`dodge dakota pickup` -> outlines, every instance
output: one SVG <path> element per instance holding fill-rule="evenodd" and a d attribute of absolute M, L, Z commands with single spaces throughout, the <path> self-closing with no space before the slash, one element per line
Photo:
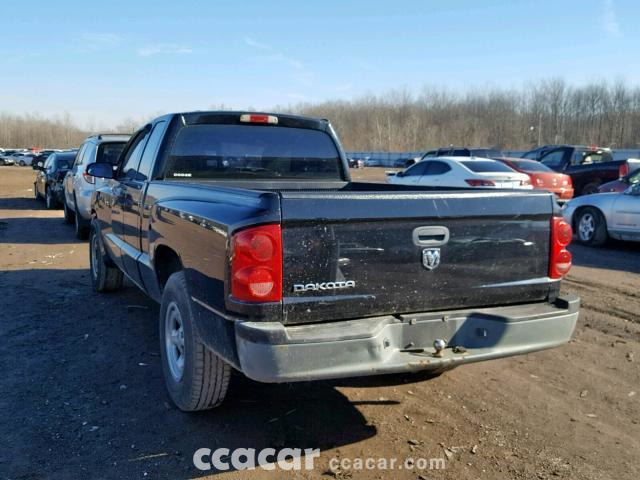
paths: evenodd
<path fill-rule="evenodd" d="M 559 283 L 572 264 L 567 248 L 572 236 L 571 228 L 562 218 L 551 192 L 532 190 L 460 189 L 351 182 L 347 160 L 329 121 L 290 115 L 236 112 L 195 112 L 160 116 L 134 134 L 122 152 L 116 171 L 110 164 L 89 164 L 85 174 L 106 179 L 93 195 L 89 246 L 91 281 L 96 292 L 117 290 L 124 276 L 161 304 L 159 323 L 162 365 L 169 395 L 179 408 L 190 412 L 220 405 L 227 391 L 232 367 L 258 382 L 285 382 L 429 370 L 438 373 L 462 364 L 525 353 L 561 345 L 570 339 L 578 317 L 579 298 L 560 293 Z"/>

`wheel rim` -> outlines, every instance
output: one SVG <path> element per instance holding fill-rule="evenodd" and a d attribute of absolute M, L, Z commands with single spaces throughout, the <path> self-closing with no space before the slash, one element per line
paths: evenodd
<path fill-rule="evenodd" d="M 592 237 L 595 231 L 595 220 L 594 216 L 590 213 L 586 213 L 581 216 L 578 227 L 578 231 L 580 239 L 584 241 L 589 241 Z"/>
<path fill-rule="evenodd" d="M 165 345 L 167 357 L 167 361 L 172 378 L 177 382 L 181 380 L 183 375 L 184 369 L 185 348 L 183 323 L 179 308 L 176 302 L 171 302 L 168 306 L 165 316 Z"/>
<path fill-rule="evenodd" d="M 100 254 L 98 241 L 96 235 L 92 235 L 91 242 L 91 253 L 90 257 L 91 261 L 91 272 L 93 280 L 97 282 L 98 276 L 97 266 L 100 258 Z"/>

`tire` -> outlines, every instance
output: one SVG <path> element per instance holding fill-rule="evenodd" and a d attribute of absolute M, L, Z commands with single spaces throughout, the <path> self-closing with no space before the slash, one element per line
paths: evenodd
<path fill-rule="evenodd" d="M 191 302 L 188 292 L 184 272 L 180 271 L 172 274 L 167 282 L 163 293 L 159 319 L 160 343 L 163 373 L 169 396 L 180 410 L 189 412 L 210 409 L 220 405 L 226 396 L 231 374 L 231 366 L 224 361 L 204 345 L 196 329 Z"/>
<path fill-rule="evenodd" d="M 86 240 L 89 235 L 89 229 L 86 225 L 86 222 L 82 218 L 78 212 L 77 205 L 74 201 L 74 219 L 75 235 L 77 239 L 82 240 Z"/>
<path fill-rule="evenodd" d="M 74 212 L 67 207 L 66 197 L 63 201 L 64 219 L 65 223 L 70 224 L 74 223 L 75 219 Z"/>
<path fill-rule="evenodd" d="M 107 259 L 107 255 L 98 230 L 92 223 L 89 246 L 90 252 L 90 274 L 93 290 L 100 293 L 116 291 L 122 288 L 124 279 L 122 271 L 115 267 L 109 265 Z"/>
<path fill-rule="evenodd" d="M 19 163 L 19 166 L 24 167 L 26 165 L 24 161 L 21 160 Z"/>
<path fill-rule="evenodd" d="M 49 209 L 54 209 L 57 207 L 57 203 L 55 199 L 53 197 L 50 188 L 46 187 L 45 188 L 45 200 L 46 208 Z"/>
<path fill-rule="evenodd" d="M 586 245 L 597 247 L 604 245 L 606 242 L 608 237 L 606 224 L 606 220 L 600 211 L 592 207 L 588 207 L 580 210 L 576 220 L 576 231 L 579 241 Z"/>
<path fill-rule="evenodd" d="M 581 191 L 581 195 L 588 195 L 598 193 L 598 190 L 601 184 L 602 183 L 598 181 L 594 181 L 587 184 L 583 187 Z"/>

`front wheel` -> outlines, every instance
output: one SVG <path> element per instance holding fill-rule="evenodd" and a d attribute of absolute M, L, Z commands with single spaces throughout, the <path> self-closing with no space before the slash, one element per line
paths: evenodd
<path fill-rule="evenodd" d="M 601 246 L 605 244 L 608 237 L 605 218 L 599 210 L 591 207 L 588 207 L 580 211 L 577 220 L 577 233 L 579 241 L 584 244 L 591 246 Z"/>
<path fill-rule="evenodd" d="M 101 240 L 99 231 L 96 225 L 92 225 L 90 236 L 90 274 L 93 289 L 97 292 L 106 292 L 119 290 L 123 284 L 123 273 L 116 267 L 109 264 L 107 255 Z"/>
<path fill-rule="evenodd" d="M 220 405 L 224 399 L 229 385 L 231 366 L 204 345 L 195 327 L 194 317 L 185 279 L 184 272 L 180 271 L 172 274 L 167 282 L 163 293 L 159 320 L 160 342 L 163 372 L 168 392 L 173 402 L 183 411 L 195 411 L 209 409 Z"/>

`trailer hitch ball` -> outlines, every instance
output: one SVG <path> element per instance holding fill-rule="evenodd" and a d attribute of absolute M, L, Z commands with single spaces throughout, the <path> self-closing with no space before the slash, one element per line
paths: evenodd
<path fill-rule="evenodd" d="M 446 347 L 446 341 L 442 339 L 435 339 L 433 343 L 434 351 L 435 349 L 434 356 L 437 357 L 442 357 L 444 348 Z"/>

